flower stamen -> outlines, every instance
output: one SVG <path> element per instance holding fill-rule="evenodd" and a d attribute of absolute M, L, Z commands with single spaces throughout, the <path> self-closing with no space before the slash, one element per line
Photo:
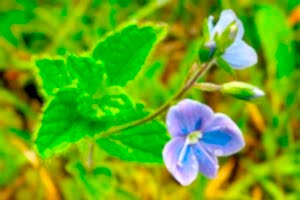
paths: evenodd
<path fill-rule="evenodd" d="M 195 131 L 193 132 L 192 132 L 189 134 L 187 138 L 188 144 L 195 144 L 199 141 L 198 140 L 202 138 L 202 132 L 200 131 Z"/>
<path fill-rule="evenodd" d="M 186 139 L 184 144 L 180 152 L 179 157 L 177 163 L 178 166 L 181 167 L 183 166 L 183 162 L 182 164 L 185 154 L 186 156 L 186 153 L 188 145 L 195 144 L 199 141 L 198 140 L 202 137 L 202 132 L 200 131 L 193 131 L 195 132 L 191 132 L 187 137 L 187 139 Z"/>

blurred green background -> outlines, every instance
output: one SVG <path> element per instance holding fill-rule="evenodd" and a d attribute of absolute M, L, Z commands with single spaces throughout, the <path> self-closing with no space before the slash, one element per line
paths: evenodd
<path fill-rule="evenodd" d="M 300 0 L 211 0 L 159 0 L 155 1 L 137 0 L 3 0 L 0 3 L 0 199 L 150 199 L 250 199 L 259 200 L 263 199 L 294 200 L 300 199 L 300 93 L 298 87 L 300 79 Z M 230 75 L 223 71 L 215 68 L 205 77 L 206 81 L 220 83 L 236 80 L 244 81 L 257 85 L 265 91 L 266 95 L 262 100 L 252 103 L 241 101 L 215 93 L 202 93 L 194 89 L 187 95 L 210 105 L 215 111 L 227 113 L 241 128 L 246 139 L 246 146 L 243 151 L 229 158 L 222 158 L 218 177 L 212 181 L 201 176 L 189 187 L 181 187 L 166 170 L 164 166 L 156 165 L 146 165 L 121 161 L 108 155 L 100 149 L 95 149 L 93 161 L 95 167 L 91 169 L 87 168 L 88 150 L 90 146 L 84 141 L 78 142 L 62 154 L 46 159 L 40 159 L 34 148 L 35 129 L 41 120 L 42 106 L 45 101 L 40 93 L 36 77 L 35 59 L 47 57 L 53 58 L 64 57 L 70 54 L 88 54 L 107 33 L 130 21 L 163 23 L 168 25 L 168 35 L 157 47 L 136 80 L 129 84 L 129 90 L 133 96 L 143 100 L 149 108 L 157 108 L 171 96 L 180 85 L 189 69 L 197 59 L 197 50 L 201 36 L 201 28 L 206 17 L 213 15 L 217 18 L 221 11 L 227 8 L 233 9 L 245 24 L 245 40 L 256 49 L 260 59 L 256 66 Z"/>

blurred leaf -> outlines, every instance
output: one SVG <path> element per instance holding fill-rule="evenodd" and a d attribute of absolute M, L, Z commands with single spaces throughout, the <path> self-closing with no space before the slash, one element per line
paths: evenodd
<path fill-rule="evenodd" d="M 112 174 L 111 170 L 105 167 L 98 167 L 94 169 L 93 172 L 95 175 L 105 175 L 109 177 L 113 176 L 112 175 Z"/>
<path fill-rule="evenodd" d="M 170 98 L 168 93 L 169 91 L 171 96 L 172 92 L 168 90 L 163 85 L 161 81 L 161 76 L 163 72 L 165 64 L 163 60 L 159 60 L 159 61 L 154 62 L 144 67 L 137 76 L 134 81 L 132 81 L 127 84 L 125 89 L 129 92 L 131 96 L 141 100 L 141 101 L 146 102 L 145 106 L 153 108 L 158 107 L 162 104 L 163 104 L 166 99 L 166 98 Z M 145 91 L 152 91 L 150 92 L 143 92 Z"/>
<path fill-rule="evenodd" d="M 38 5 L 37 0 L 16 0 L 17 3 L 21 5 L 26 9 L 31 10 L 35 9 Z"/>
<path fill-rule="evenodd" d="M 86 171 L 84 166 L 79 162 L 76 162 L 69 165 L 68 164 L 67 170 L 73 175 L 75 180 L 77 184 L 81 190 L 81 194 L 83 194 L 85 198 L 83 199 L 92 199 L 90 200 L 99 199 L 105 199 L 109 198 L 109 193 L 113 192 L 114 186 L 114 180 L 109 169 L 104 167 L 101 168 L 102 172 L 104 170 L 110 173 L 110 176 L 105 173 L 98 173 L 99 169 L 91 172 Z"/>
<path fill-rule="evenodd" d="M 111 5 L 116 4 L 122 7 L 126 7 L 132 3 L 132 0 L 110 0 L 110 4 L 113 4 Z"/>
<path fill-rule="evenodd" d="M 268 70 L 269 76 L 275 76 L 275 73 L 277 78 L 281 78 L 285 76 L 289 76 L 292 72 L 294 70 L 295 64 L 294 60 L 295 56 L 294 48 L 292 42 L 293 39 L 292 30 L 288 25 L 286 18 L 284 14 L 281 10 L 276 7 L 270 5 L 266 5 L 261 7 L 257 12 L 255 16 L 255 21 L 260 38 L 263 49 L 268 65 Z"/>
<path fill-rule="evenodd" d="M 265 155 L 266 153 L 267 158 L 271 159 L 272 158 L 276 155 L 276 151 L 278 150 L 277 138 L 273 131 L 269 130 L 267 130 L 263 133 L 262 138 L 262 142 L 264 145 L 265 151 Z"/>
<path fill-rule="evenodd" d="M 97 144 L 108 153 L 113 156 L 120 158 L 121 160 L 141 162 L 148 163 L 162 163 L 162 150 L 165 144 L 168 140 L 165 127 L 160 123 L 156 121 L 152 121 L 123 131 L 120 133 L 111 136 L 107 138 L 102 138 L 97 140 Z"/>
<path fill-rule="evenodd" d="M 38 53 L 43 52 L 46 48 L 47 46 L 51 41 L 48 35 L 42 32 L 22 32 L 21 36 L 22 40 L 26 46 L 29 51 L 33 53 Z"/>
<path fill-rule="evenodd" d="M 140 70 L 145 61 L 156 42 L 158 42 L 162 37 L 164 33 L 164 29 L 151 26 L 138 27 L 137 25 L 131 25 L 126 27 L 119 32 L 114 33 L 114 34 L 108 37 L 103 41 L 98 44 L 93 53 L 94 58 L 103 62 L 105 66 L 107 72 L 108 80 L 110 85 L 119 85 L 124 86 L 130 80 L 134 79 L 134 78 Z"/>
<path fill-rule="evenodd" d="M 272 197 L 272 199 L 276 200 L 280 200 L 285 199 L 285 195 L 283 193 L 282 189 L 277 184 L 272 181 L 267 179 L 264 179 L 260 181 L 260 182 L 262 186 Z"/>
<path fill-rule="evenodd" d="M 287 4 L 288 10 L 290 11 L 296 7 L 299 6 L 299 0 L 291 0 L 287 1 L 282 1 Z"/>
<path fill-rule="evenodd" d="M 21 166 L 26 163 L 26 161 L 25 157 L 21 154 L 20 153 L 14 145 L 13 147 L 10 143 L 11 138 L 4 134 L 0 128 L 0 172 L 1 170 L 0 177 L 0 187 L 8 184 L 18 176 Z"/>
<path fill-rule="evenodd" d="M 16 95 L 10 91 L 6 89 L 2 88 L 0 88 L 0 98 L 1 96 L 0 102 L 0 106 L 5 107 L 1 105 L 5 105 L 10 104 L 13 106 L 17 109 L 18 109 L 25 114 L 29 116 L 31 116 L 33 115 L 33 111 L 32 113 L 31 108 Z"/>
<path fill-rule="evenodd" d="M 30 142 L 31 138 L 31 137 L 30 133 L 24 130 L 14 129 L 16 128 L 11 128 L 10 131 L 12 133 L 23 139 L 25 142 Z"/>
<path fill-rule="evenodd" d="M 66 178 L 60 181 L 60 185 L 62 196 L 63 196 L 65 200 L 82 200 L 82 194 L 78 192 L 75 193 L 74 191 L 80 191 L 81 189 L 79 185 L 74 181 L 75 180 L 70 178 Z"/>
<path fill-rule="evenodd" d="M 29 22 L 32 18 L 32 14 L 22 10 L 11 10 L 9 11 L 0 13 L 0 38 L 1 36 L 3 37 L 8 41 L 14 45 L 17 46 L 19 42 L 18 41 L 18 40 L 12 32 L 12 30 L 11 29 L 13 25 L 20 24 L 25 24 Z"/>

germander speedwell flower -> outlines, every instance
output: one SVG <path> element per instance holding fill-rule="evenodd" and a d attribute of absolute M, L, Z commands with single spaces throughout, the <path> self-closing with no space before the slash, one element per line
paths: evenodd
<path fill-rule="evenodd" d="M 219 113 L 215 113 L 207 106 L 194 100 L 186 99 L 181 101 L 176 105 L 171 107 L 168 112 L 166 121 L 168 130 L 172 138 L 165 146 L 163 152 L 163 158 L 167 168 L 176 180 L 183 185 L 188 185 L 195 180 L 199 172 L 203 173 L 207 178 L 213 178 L 217 175 L 218 167 L 217 156 L 227 156 L 235 153 L 242 149 L 245 143 L 241 131 L 233 121 L 226 115 Z"/>
<path fill-rule="evenodd" d="M 205 45 L 207 47 L 211 50 L 211 52 L 217 51 L 221 49 L 221 57 L 234 69 L 243 69 L 255 65 L 257 62 L 257 55 L 254 49 L 247 44 L 242 40 L 244 33 L 244 28 L 242 22 L 240 21 L 232 10 L 224 10 L 221 14 L 219 20 L 214 27 L 213 20 L 213 16 L 208 17 L 208 28 L 209 36 L 208 40 Z M 226 46 L 224 50 L 222 50 L 223 47 L 220 47 L 220 43 Z M 220 40 L 219 45 L 217 40 Z"/>

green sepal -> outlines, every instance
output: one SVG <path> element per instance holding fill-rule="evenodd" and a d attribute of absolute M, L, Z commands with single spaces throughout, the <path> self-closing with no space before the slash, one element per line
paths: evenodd
<path fill-rule="evenodd" d="M 219 66 L 226 72 L 232 75 L 235 75 L 236 73 L 230 65 L 220 56 L 219 55 L 216 59 L 216 61 L 218 65 Z"/>
<path fill-rule="evenodd" d="M 236 22 L 235 21 L 233 22 L 227 26 L 225 30 L 219 35 L 220 34 L 216 34 L 214 39 L 216 43 L 217 49 L 217 54 L 219 55 L 223 54 L 228 47 L 234 42 L 237 34 L 238 29 L 237 28 Z"/>

